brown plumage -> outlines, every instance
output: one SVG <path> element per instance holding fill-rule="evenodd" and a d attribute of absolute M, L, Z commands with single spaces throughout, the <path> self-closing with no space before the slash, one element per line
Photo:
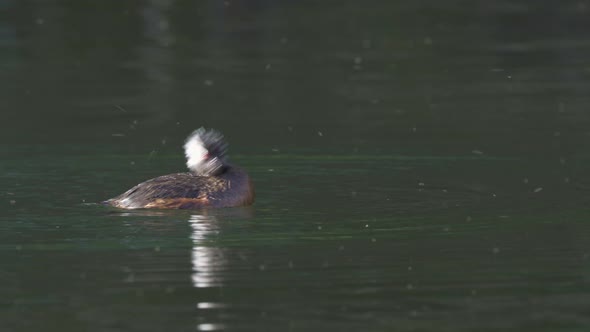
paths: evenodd
<path fill-rule="evenodd" d="M 105 204 L 124 209 L 150 208 L 165 209 L 196 209 L 206 207 L 226 207 L 250 205 L 254 202 L 254 189 L 248 174 L 241 168 L 228 164 L 225 154 L 227 145 L 223 140 L 223 136 L 215 131 L 207 131 L 201 128 L 189 136 L 185 145 L 185 152 L 188 159 L 187 164 L 192 172 L 171 174 L 158 177 L 148 180 L 137 185 L 120 195 L 104 202 Z"/>

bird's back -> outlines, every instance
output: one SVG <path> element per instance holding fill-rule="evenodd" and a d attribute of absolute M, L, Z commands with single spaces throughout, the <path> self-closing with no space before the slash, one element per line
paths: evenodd
<path fill-rule="evenodd" d="M 252 185 L 246 172 L 236 167 L 229 167 L 226 171 L 217 176 L 201 176 L 190 172 L 165 175 L 148 180 L 137 185 L 120 195 L 104 202 L 115 207 L 130 209 L 143 208 L 194 209 L 209 206 L 214 207 L 223 207 L 245 205 L 251 204 L 254 199 L 254 193 Z"/>

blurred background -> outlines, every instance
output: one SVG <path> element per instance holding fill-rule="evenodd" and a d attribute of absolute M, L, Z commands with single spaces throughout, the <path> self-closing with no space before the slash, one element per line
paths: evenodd
<path fill-rule="evenodd" d="M 1 0 L 0 5 L 0 201 L 0 306 L 0 331 L 145 331 L 242 330 L 265 331 L 443 331 L 507 329 L 526 331 L 588 328 L 590 234 L 588 202 L 590 130 L 589 98 L 590 78 L 590 1 L 379 1 L 162 0 L 120 1 Z M 175 212 L 115 211 L 96 204 L 148 178 L 185 170 L 182 143 L 191 131 L 201 126 L 217 128 L 229 139 L 231 160 L 249 170 L 257 189 L 257 203 L 247 210 Z"/>
<path fill-rule="evenodd" d="M 558 155 L 585 148 L 587 120 L 585 110 L 588 70 L 588 10 L 586 1 L 510 1 L 463 3 L 459 1 L 384 2 L 380 1 L 335 3 L 307 1 L 87 1 L 1 1 L 3 119 L 1 133 L 3 141 L 17 143 L 41 142 L 158 146 L 166 139 L 177 153 L 178 141 L 194 128 L 202 125 L 221 129 L 231 138 L 240 139 L 240 147 L 338 145 L 343 151 L 384 149 L 436 153 L 469 153 L 473 150 L 505 155 L 534 153 Z"/>

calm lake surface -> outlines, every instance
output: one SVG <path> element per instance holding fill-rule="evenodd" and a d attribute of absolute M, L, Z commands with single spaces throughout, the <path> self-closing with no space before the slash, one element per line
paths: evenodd
<path fill-rule="evenodd" d="M 0 1 L 0 105 L 0 331 L 494 331 L 586 331 L 590 326 L 590 113 L 589 1 L 497 1 L 489 4 L 454 1 L 387 2 L 205 1 L 136 1 Z M 229 139 L 231 160 L 251 172 L 258 198 L 253 207 L 194 211 L 117 210 L 97 204 L 149 178 L 186 169 L 181 145 L 187 134 L 201 126 L 217 128 Z"/>

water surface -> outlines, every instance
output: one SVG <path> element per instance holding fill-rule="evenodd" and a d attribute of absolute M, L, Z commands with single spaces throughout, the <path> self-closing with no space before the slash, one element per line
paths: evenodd
<path fill-rule="evenodd" d="M 0 326 L 3 331 L 197 331 L 220 330 L 279 331 L 530 331 L 583 330 L 588 327 L 590 234 L 588 200 L 590 185 L 586 104 L 588 81 L 587 5 L 582 2 L 536 3 L 505 1 L 467 7 L 458 1 L 399 4 L 379 1 L 338 3 L 242 1 L 190 3 L 167 1 L 67 4 L 57 1 L 10 1 L 0 4 L 0 33 L 3 118 L 0 122 L 0 197 L 4 206 L 0 211 Z M 181 146 L 185 136 L 198 126 L 216 127 L 229 139 L 231 160 L 249 170 L 256 186 L 257 202 L 249 208 L 189 211 L 122 211 L 97 204 L 146 179 L 185 169 Z"/>

